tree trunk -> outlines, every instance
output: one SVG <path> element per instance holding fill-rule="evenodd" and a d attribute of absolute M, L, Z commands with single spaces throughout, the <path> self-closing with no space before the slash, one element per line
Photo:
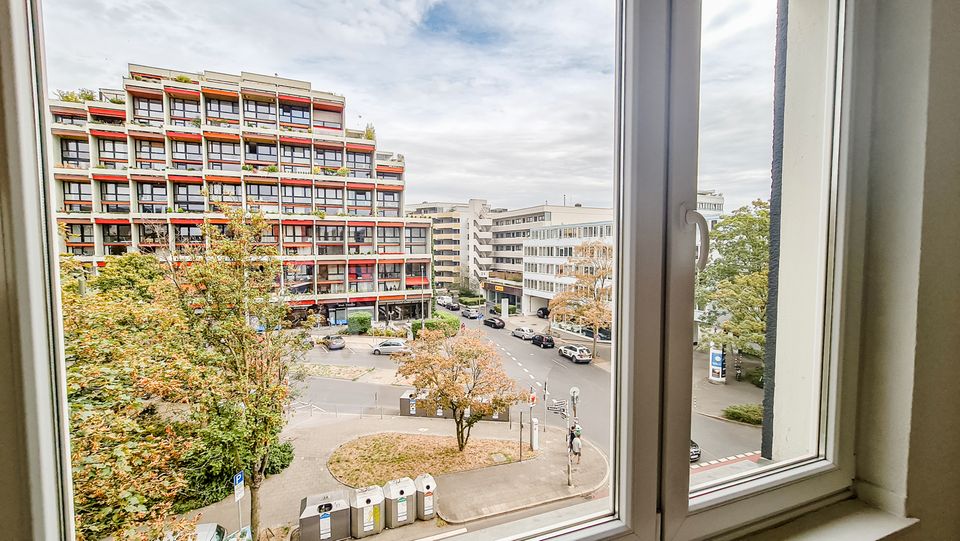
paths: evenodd
<path fill-rule="evenodd" d="M 259 488 L 258 486 L 251 484 L 250 490 L 251 498 L 250 521 L 251 534 L 253 541 L 257 541 L 260 522 Z"/>
<path fill-rule="evenodd" d="M 599 327 L 595 325 L 594 329 L 593 336 L 592 357 L 596 358 L 597 344 L 598 339 Z"/>

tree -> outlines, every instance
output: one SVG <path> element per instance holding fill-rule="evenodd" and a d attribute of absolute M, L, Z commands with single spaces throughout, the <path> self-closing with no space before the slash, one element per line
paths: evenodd
<path fill-rule="evenodd" d="M 770 215 L 768 201 L 757 200 L 720 219 L 711 233 L 711 248 L 714 253 L 706 268 L 697 277 L 697 307 L 703 310 L 702 321 L 707 328 L 703 345 L 711 342 L 724 348 L 749 349 L 759 346 L 758 354 L 762 357 L 766 331 L 766 306 L 768 294 L 769 244 Z"/>
<path fill-rule="evenodd" d="M 503 411 L 523 398 L 515 383 L 506 373 L 494 346 L 477 331 L 466 331 L 449 339 L 442 330 L 424 329 L 419 332 L 418 339 L 411 343 L 411 352 L 397 355 L 399 376 L 413 378 L 413 384 L 418 392 L 426 393 L 425 400 L 439 408 L 451 410 L 456 427 L 458 448 L 462 452 L 468 443 L 472 427 L 480 420 L 496 411 Z"/>
<path fill-rule="evenodd" d="M 261 233 L 270 226 L 262 214 L 245 215 L 242 210 L 224 209 L 228 222 L 223 229 L 208 223 L 202 227 L 209 246 L 193 252 L 169 257 L 164 268 L 176 291 L 181 310 L 204 339 L 208 348 L 219 356 L 218 367 L 230 384 L 220 396 L 224 412 L 232 412 L 244 438 L 236 444 L 235 470 L 250 465 L 247 479 L 251 497 L 251 528 L 255 539 L 260 527 L 260 487 L 267 473 L 271 449 L 279 443 L 279 435 L 285 423 L 283 415 L 290 396 L 288 376 L 291 361 L 305 349 L 306 332 L 284 330 L 289 308 L 278 292 L 281 264 L 275 247 L 259 243 Z"/>
<path fill-rule="evenodd" d="M 599 241 L 589 241 L 575 247 L 574 254 L 566 267 L 572 270 L 575 281 L 568 289 L 557 294 L 549 303 L 550 315 L 553 320 L 571 320 L 593 330 L 592 354 L 596 355 L 597 341 L 600 329 L 610 328 L 612 320 L 612 312 L 611 308 L 613 268 L 612 246 Z"/>
<path fill-rule="evenodd" d="M 187 531 L 188 523 L 164 521 L 172 506 L 187 486 L 181 459 L 197 442 L 193 413 L 200 407 L 206 395 L 224 384 L 176 302 L 154 273 L 137 279 L 139 269 L 151 268 L 152 258 L 134 254 L 108 260 L 99 277 L 87 284 L 82 265 L 69 255 L 61 260 L 62 299 L 67 378 L 74 505 L 77 539 L 138 538 L 163 528 L 169 531 Z"/>

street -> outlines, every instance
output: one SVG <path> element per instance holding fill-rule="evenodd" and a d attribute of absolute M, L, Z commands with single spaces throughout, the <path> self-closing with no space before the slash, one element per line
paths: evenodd
<path fill-rule="evenodd" d="M 547 404 L 554 400 L 569 400 L 569 389 L 575 385 L 581 391 L 577 414 L 584 436 L 609 457 L 611 430 L 611 373 L 602 367 L 592 364 L 575 364 L 559 355 L 556 348 L 543 349 L 510 334 L 510 328 L 495 329 L 482 325 L 482 320 L 462 320 L 468 328 L 479 329 L 500 351 L 505 372 L 524 390 L 533 389 L 537 395 L 537 403 L 532 415 L 552 426 L 565 427 L 567 422 L 558 414 L 544 411 L 543 386 L 547 387 Z M 326 412 L 370 415 L 395 414 L 399 411 L 399 396 L 409 388 L 392 385 L 313 377 L 298 385 L 297 400 L 314 406 Z M 760 429 L 729 422 L 696 413 L 692 417 L 691 435 L 701 447 L 702 454 L 701 463 L 759 449 Z M 369 347 L 350 346 L 342 350 L 329 351 L 319 346 L 307 354 L 307 361 L 327 364 L 394 369 L 396 363 L 388 356 L 374 356 Z M 518 421 L 521 410 L 527 423 L 530 408 L 524 404 L 512 407 L 511 420 Z M 563 338 L 556 338 L 557 348 L 567 343 Z"/>

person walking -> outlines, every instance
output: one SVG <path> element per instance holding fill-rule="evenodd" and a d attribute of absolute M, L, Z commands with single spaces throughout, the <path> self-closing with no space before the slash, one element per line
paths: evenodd
<path fill-rule="evenodd" d="M 582 446 L 582 442 L 580 436 L 574 435 L 571 443 L 571 447 L 572 453 L 576 456 L 577 464 L 579 465 L 581 460 Z"/>

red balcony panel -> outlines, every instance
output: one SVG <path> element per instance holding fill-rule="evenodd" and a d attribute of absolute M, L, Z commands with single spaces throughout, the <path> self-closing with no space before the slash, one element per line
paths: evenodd
<path fill-rule="evenodd" d="M 128 134 L 136 139 L 139 139 L 155 141 L 163 141 L 164 137 L 162 133 L 145 132 L 141 132 L 133 130 L 129 130 Z"/>
<path fill-rule="evenodd" d="M 313 108 L 322 110 L 331 111 L 343 111 L 344 107 L 343 103 L 325 101 L 321 101 L 315 100 L 313 103 Z"/>
<path fill-rule="evenodd" d="M 168 130 L 166 133 L 167 136 L 174 140 L 180 141 L 201 142 L 202 140 L 202 135 L 194 133 L 188 133 L 172 131 Z"/>
<path fill-rule="evenodd" d="M 81 132 L 68 130 L 54 128 L 51 131 L 52 134 L 63 138 L 77 139 L 86 141 L 89 138 L 85 132 Z"/>
<path fill-rule="evenodd" d="M 97 218 L 93 221 L 98 224 L 131 224 L 130 219 L 115 219 Z"/>
<path fill-rule="evenodd" d="M 223 176 L 207 175 L 205 179 L 209 182 L 214 182 L 232 184 L 241 184 L 242 182 L 241 177 Z"/>
<path fill-rule="evenodd" d="M 314 185 L 313 181 L 309 179 L 300 179 L 280 178 L 280 184 L 284 185 L 313 186 Z"/>
<path fill-rule="evenodd" d="M 368 226 L 372 227 L 376 224 L 373 222 L 361 222 L 351 221 L 347 223 L 347 225 L 352 226 Z"/>
<path fill-rule="evenodd" d="M 244 140 L 247 140 L 253 142 L 258 142 L 277 143 L 277 136 L 269 134 L 255 133 L 251 133 L 245 132 L 243 135 Z"/>
<path fill-rule="evenodd" d="M 381 296 L 380 295 L 379 300 L 383 301 L 390 300 L 403 300 L 405 296 L 401 295 L 387 295 L 385 296 Z"/>
<path fill-rule="evenodd" d="M 240 142 L 240 135 L 238 134 L 224 133 L 220 132 L 204 131 L 203 134 L 204 137 L 210 140 L 230 142 Z"/>
<path fill-rule="evenodd" d="M 129 179 L 125 176 L 119 176 L 100 174 L 93 174 L 92 177 L 93 179 L 98 181 L 109 182 L 128 183 Z"/>
<path fill-rule="evenodd" d="M 103 116 L 125 119 L 126 117 L 126 111 L 122 110 L 106 108 L 94 107 L 89 107 L 88 110 L 92 115 Z"/>
<path fill-rule="evenodd" d="M 118 140 L 127 141 L 127 134 L 122 132 L 118 132 L 101 130 L 90 130 L 90 134 L 97 137 Z"/>
<path fill-rule="evenodd" d="M 248 176 L 244 176 L 243 178 L 245 182 L 249 183 L 262 184 L 278 184 L 278 178 L 264 177 Z"/>
<path fill-rule="evenodd" d="M 317 263 L 314 261 L 300 261 L 288 260 L 284 260 L 283 265 L 287 266 L 306 265 L 313 266 Z"/>
<path fill-rule="evenodd" d="M 384 172 L 403 173 L 404 169 L 403 167 L 382 166 L 378 165 L 376 168 L 377 171 Z"/>
<path fill-rule="evenodd" d="M 382 259 L 377 261 L 380 264 L 400 264 L 404 263 L 404 259 Z"/>
<path fill-rule="evenodd" d="M 359 144 L 353 143 L 346 143 L 346 150 L 350 151 L 359 152 L 374 152 L 375 148 L 374 145 Z"/>
<path fill-rule="evenodd" d="M 377 184 L 375 188 L 379 191 L 404 191 L 404 186 L 391 185 L 381 184 Z"/>
<path fill-rule="evenodd" d="M 90 183 L 90 178 L 86 175 L 77 175 L 71 174 L 55 173 L 54 178 L 56 180 L 74 182 L 86 183 Z"/>
<path fill-rule="evenodd" d="M 262 98 L 268 100 L 275 100 L 277 96 L 276 93 L 259 90 L 255 90 L 251 89 L 241 88 L 241 94 L 251 97 Z"/>
<path fill-rule="evenodd" d="M 288 301 L 288 305 L 295 306 L 311 306 L 317 303 L 316 302 L 308 299 L 309 300 L 294 300 Z"/>
<path fill-rule="evenodd" d="M 285 225 L 302 225 L 311 226 L 315 223 L 311 220 L 299 220 L 283 219 L 282 222 Z"/>
<path fill-rule="evenodd" d="M 238 92 L 211 88 L 201 88 L 201 92 L 207 95 L 219 97 L 234 98 L 234 100 L 238 100 L 239 96 Z"/>
<path fill-rule="evenodd" d="M 151 183 L 164 184 L 166 183 L 166 179 L 161 176 L 145 175 L 131 175 L 131 180 L 139 182 L 147 182 Z"/>
<path fill-rule="evenodd" d="M 174 182 L 184 184 L 203 184 L 203 178 L 201 177 L 178 175 L 174 175 L 169 175 L 169 179 Z"/>
<path fill-rule="evenodd" d="M 376 295 L 372 297 L 355 297 L 351 298 L 351 302 L 373 302 L 377 300 L 377 299 Z"/>
<path fill-rule="evenodd" d="M 404 280 L 407 285 L 424 285 L 428 284 L 429 280 L 427 277 L 409 277 Z"/>
<path fill-rule="evenodd" d="M 164 87 L 164 91 L 169 94 L 174 96 L 188 98 L 194 98 L 199 99 L 200 95 L 200 91 L 195 90 L 191 90 L 174 87 Z"/>
<path fill-rule="evenodd" d="M 302 145 L 311 145 L 311 140 L 307 138 L 303 138 L 286 136 L 281 135 L 279 139 L 281 143 L 297 144 Z"/>
<path fill-rule="evenodd" d="M 171 224 L 184 225 L 199 225 L 203 224 L 203 219 L 191 219 L 171 218 L 170 221 Z"/>
<path fill-rule="evenodd" d="M 282 101 L 297 103 L 302 103 L 307 104 L 311 103 L 311 99 L 308 97 L 304 97 L 291 95 L 279 94 L 279 100 Z"/>
<path fill-rule="evenodd" d="M 136 96 L 154 98 L 160 98 L 164 95 L 162 90 L 129 85 L 125 87 L 129 93 Z"/>
<path fill-rule="evenodd" d="M 345 186 L 350 189 L 363 190 L 367 190 L 367 191 L 375 189 L 375 185 L 371 183 L 370 184 L 364 183 L 349 183 Z"/>
<path fill-rule="evenodd" d="M 337 150 L 343 150 L 344 147 L 342 143 L 333 142 L 325 141 L 314 141 L 313 143 L 314 147 L 319 148 Z"/>
<path fill-rule="evenodd" d="M 71 224 L 88 224 L 92 223 L 91 218 L 82 219 L 84 218 L 58 218 L 57 221 L 58 223 Z"/>
<path fill-rule="evenodd" d="M 345 188 L 345 183 L 343 182 L 316 181 L 313 185 L 317 187 L 336 188 L 342 189 Z"/>

